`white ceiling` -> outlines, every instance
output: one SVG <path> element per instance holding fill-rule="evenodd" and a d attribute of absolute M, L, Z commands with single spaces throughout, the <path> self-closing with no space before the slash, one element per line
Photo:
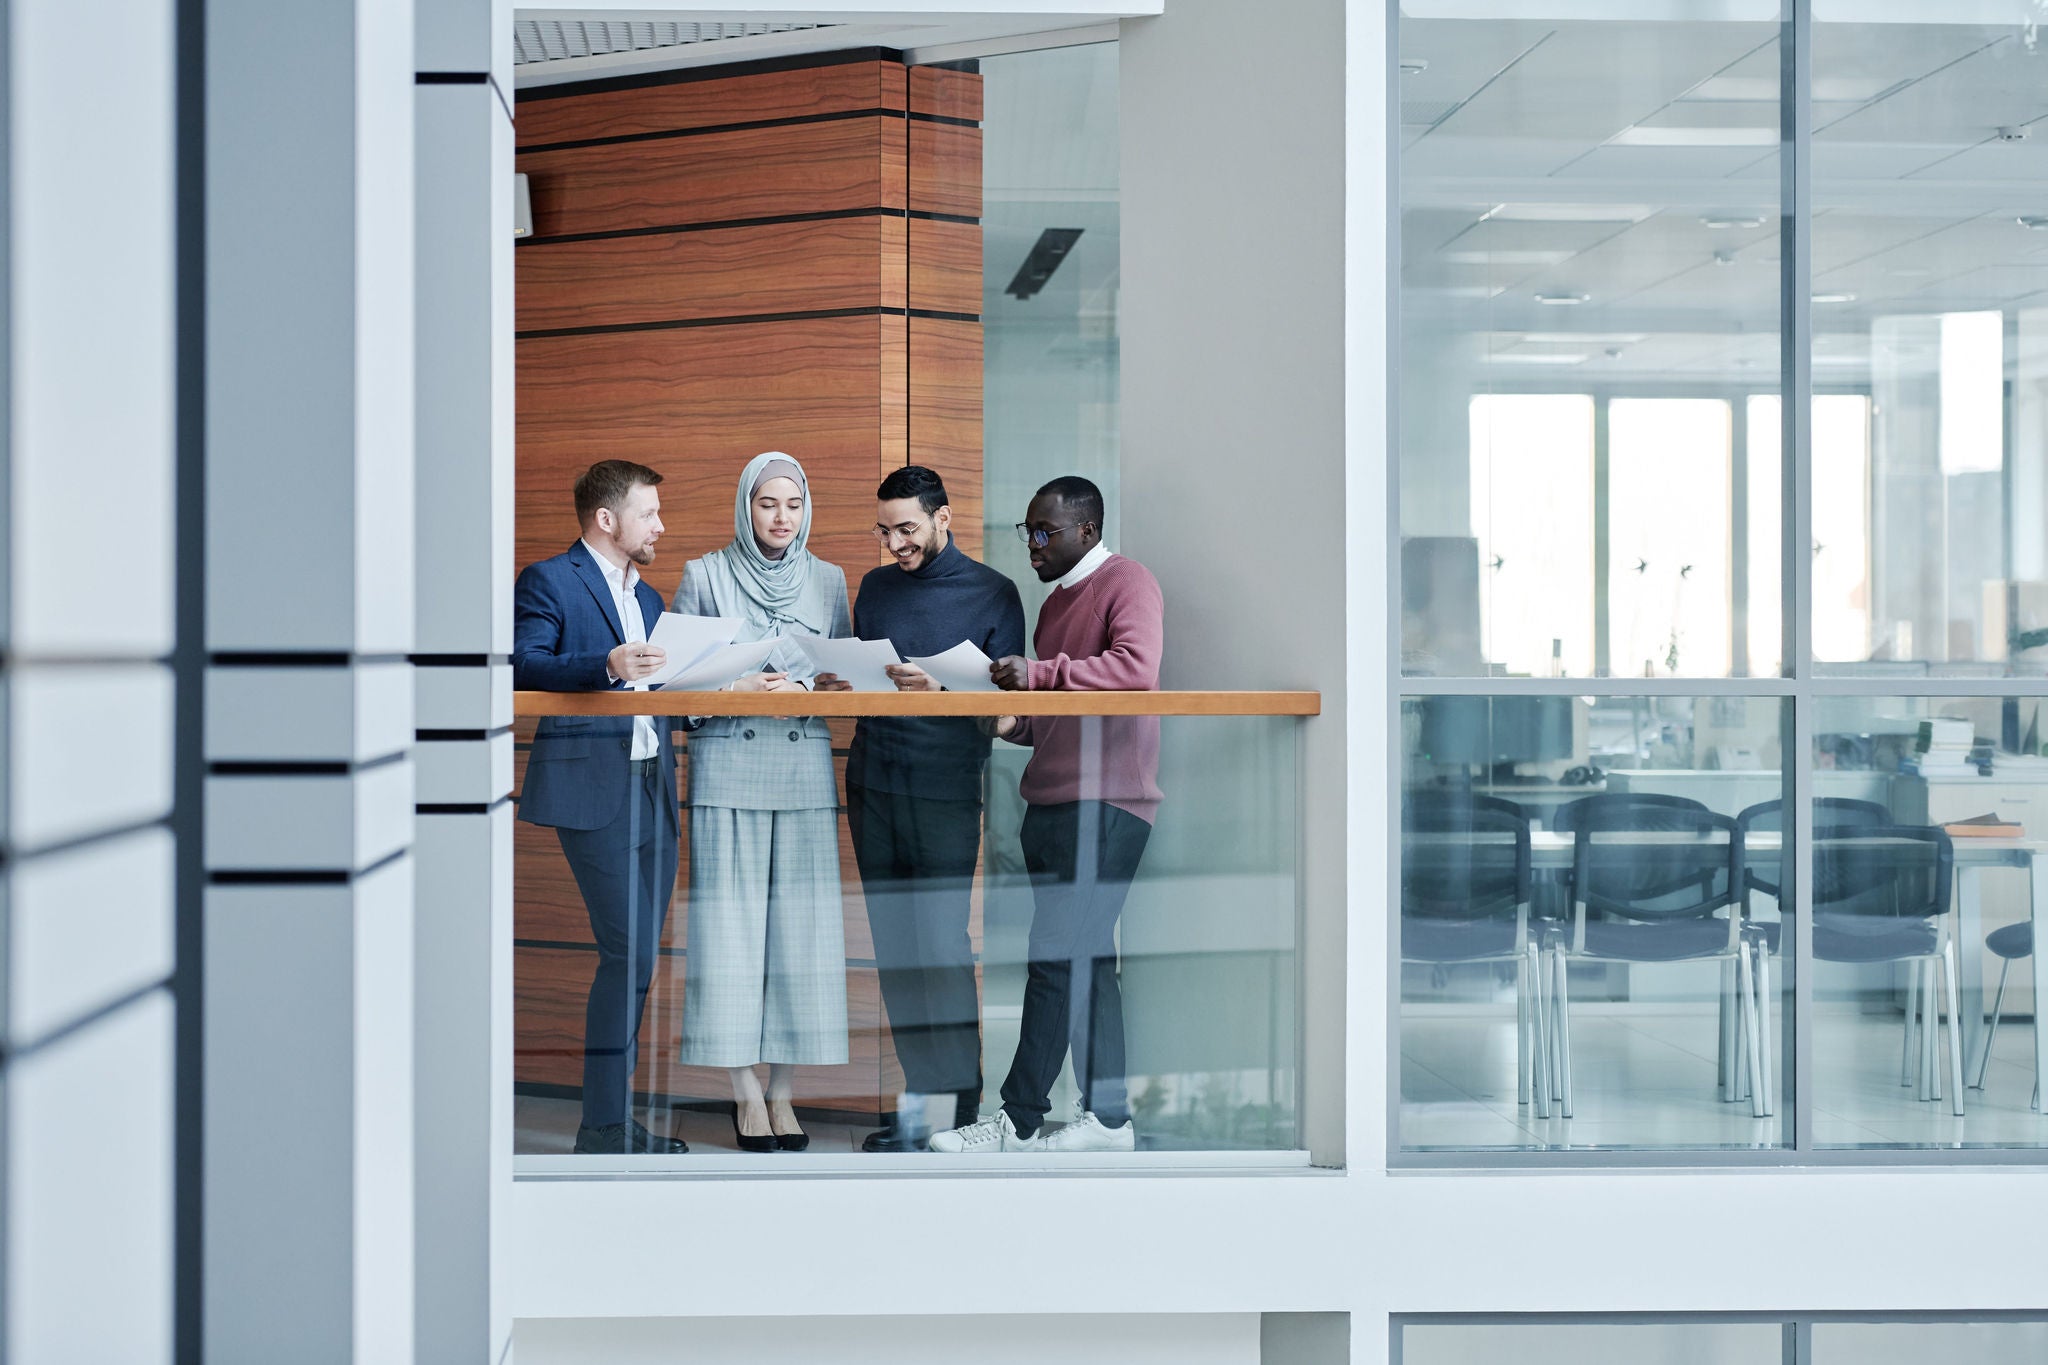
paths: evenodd
<path fill-rule="evenodd" d="M 1732 383 L 1777 370 L 1779 310 L 1778 25 L 1766 23 L 1409 20 L 1401 25 L 1403 272 L 1410 325 L 1475 336 L 1495 372 L 1585 383 L 1587 375 Z M 1970 309 L 2048 307 L 2048 233 L 2019 225 L 2021 215 L 2048 215 L 2048 42 L 2032 49 L 2017 26 L 1817 24 L 1814 33 L 1813 293 L 1854 299 L 1814 305 L 1818 382 L 1858 380 L 1873 317 Z M 1585 297 L 1577 306 L 1545 306 L 1536 295 Z"/>
<path fill-rule="evenodd" d="M 751 22 L 606 21 L 599 19 L 520 19 L 515 20 L 513 34 L 515 67 L 622 53 L 647 52 L 667 48 L 818 29 L 818 24 Z"/>

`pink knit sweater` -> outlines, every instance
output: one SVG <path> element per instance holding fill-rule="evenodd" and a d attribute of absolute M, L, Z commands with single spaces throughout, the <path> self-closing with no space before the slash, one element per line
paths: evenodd
<path fill-rule="evenodd" d="M 1055 589 L 1042 606 L 1034 636 L 1036 659 L 1029 664 L 1029 690 L 1157 690 L 1163 637 L 1163 596 L 1151 573 L 1135 561 L 1114 554 L 1077 586 Z M 1152 823 L 1162 796 L 1156 783 L 1161 731 L 1158 717 L 1022 717 L 1008 739 L 1035 748 L 1021 782 L 1022 795 L 1033 806 L 1100 800 Z"/>

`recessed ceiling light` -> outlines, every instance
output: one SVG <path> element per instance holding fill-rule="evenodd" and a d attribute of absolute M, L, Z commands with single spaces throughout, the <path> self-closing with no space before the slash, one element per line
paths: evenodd
<path fill-rule="evenodd" d="M 1857 297 L 1854 293 L 1846 292 L 1837 293 L 1818 293 L 1811 295 L 1810 302 L 1815 305 L 1829 305 L 1853 303 Z"/>
<path fill-rule="evenodd" d="M 1577 306 L 1590 301 L 1590 295 L 1582 293 L 1552 292 L 1539 292 L 1534 295 L 1535 302 L 1547 306 Z"/>
<path fill-rule="evenodd" d="M 1637 333 L 1569 332 L 1529 332 L 1519 334 L 1521 341 L 1536 344 L 1589 345 L 1594 343 L 1633 344 L 1646 340 L 1648 334 Z"/>
<path fill-rule="evenodd" d="M 2033 230 L 2048 230 L 2048 215 L 2021 215 L 2016 219 L 2017 225 Z"/>
<path fill-rule="evenodd" d="M 1707 214 L 1698 219 L 1702 225 L 1712 229 L 1751 229 L 1763 226 L 1766 220 L 1763 215 L 1747 214 Z"/>
<path fill-rule="evenodd" d="M 1615 135 L 1609 145 L 1640 147 L 1761 147 L 1778 145 L 1782 135 L 1777 128 L 1751 127 L 1660 126 L 1651 127 L 1633 126 Z"/>
<path fill-rule="evenodd" d="M 1399 68 L 1402 74 L 1419 74 L 1427 70 L 1429 64 L 1426 59 L 1418 58 L 1404 58 L 1399 60 Z"/>

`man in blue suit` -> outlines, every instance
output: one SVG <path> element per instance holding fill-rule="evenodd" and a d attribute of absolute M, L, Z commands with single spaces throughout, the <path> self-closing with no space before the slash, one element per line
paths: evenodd
<path fill-rule="evenodd" d="M 599 957 L 586 1011 L 581 1121 L 575 1145 L 576 1153 L 686 1153 L 684 1142 L 651 1134 L 630 1112 L 639 1030 L 676 874 L 680 831 L 673 742 L 668 719 L 644 716 L 542 718 L 535 734 L 519 804 L 520 819 L 555 829 L 586 906 Z M 608 459 L 590 467 L 575 484 L 575 504 L 583 535 L 567 552 L 525 568 L 515 586 L 514 686 L 522 690 L 601 691 L 630 687 L 663 667 L 664 651 L 646 642 L 663 610 L 662 596 L 639 578 L 639 567 L 652 564 L 661 533 L 657 471 L 635 463 Z"/>

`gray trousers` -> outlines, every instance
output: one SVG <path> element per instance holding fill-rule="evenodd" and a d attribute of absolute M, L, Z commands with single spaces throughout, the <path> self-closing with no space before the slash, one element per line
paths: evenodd
<path fill-rule="evenodd" d="M 690 895 L 680 1063 L 733 1068 L 762 1062 L 836 1066 L 848 1062 L 845 956 L 836 813 L 832 808 L 776 811 L 692 805 L 690 817 Z"/>

